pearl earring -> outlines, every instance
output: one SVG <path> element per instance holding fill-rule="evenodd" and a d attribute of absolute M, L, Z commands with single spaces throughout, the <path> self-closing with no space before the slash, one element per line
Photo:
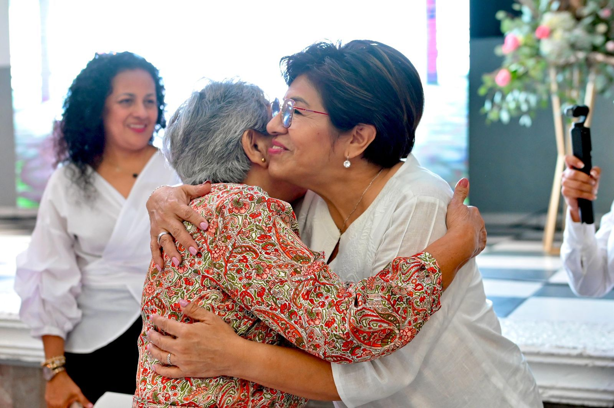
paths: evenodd
<path fill-rule="evenodd" d="M 351 162 L 349 160 L 349 156 L 346 156 L 346 160 L 343 162 L 343 166 L 346 168 L 349 168 L 351 166 Z"/>

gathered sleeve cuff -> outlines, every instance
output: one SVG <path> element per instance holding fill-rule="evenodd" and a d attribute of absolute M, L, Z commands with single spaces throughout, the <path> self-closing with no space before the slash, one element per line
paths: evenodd
<path fill-rule="evenodd" d="M 338 363 L 350 363 L 370 360 L 389 354 L 410 342 L 433 313 L 439 309 L 442 290 L 441 272 L 434 258 L 428 252 L 395 259 L 376 275 L 354 283 L 345 283 L 331 271 L 319 253 L 314 253 L 301 242 L 295 231 L 296 221 L 289 205 L 274 199 L 251 199 L 245 196 L 237 195 L 226 200 L 217 222 L 210 223 L 209 237 L 202 256 L 209 257 L 214 268 L 201 272 L 208 273 L 235 300 L 296 346 L 326 361 Z M 217 230 L 212 232 L 211 225 Z"/>
<path fill-rule="evenodd" d="M 600 297 L 609 292 L 614 286 L 614 240 L 611 236 L 611 232 L 614 221 L 613 213 L 608 213 L 602 218 L 600 230 L 596 232 L 594 224 L 586 224 L 574 222 L 567 211 L 563 243 L 561 249 L 561 258 L 569 279 L 570 286 L 576 295 L 590 297 Z"/>
<path fill-rule="evenodd" d="M 67 231 L 66 220 L 62 215 L 55 200 L 57 196 L 58 170 L 49 182 L 40 206 L 35 229 L 28 249 L 17 257 L 17 267 L 15 281 L 15 290 L 21 299 L 20 317 L 31 329 L 32 336 L 55 335 L 64 338 L 81 319 L 81 312 L 78 308 L 76 299 L 80 292 L 81 275 L 73 249 L 74 239 Z"/>

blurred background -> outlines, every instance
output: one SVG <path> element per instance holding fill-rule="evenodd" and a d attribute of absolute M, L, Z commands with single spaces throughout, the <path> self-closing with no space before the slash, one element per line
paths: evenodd
<path fill-rule="evenodd" d="M 418 69 L 426 85 L 426 111 L 417 139 L 416 155 L 422 163 L 452 183 L 467 174 L 467 139 L 469 47 L 469 0 L 434 0 L 429 3 L 425 1 L 383 1 L 376 4 L 366 1 L 311 1 L 307 4 L 251 2 L 153 1 L 12 0 L 8 2 L 10 60 L 15 152 L 15 196 L 9 179 L 0 207 L 36 208 L 52 167 L 52 152 L 49 136 L 53 120 L 58 119 L 66 92 L 75 77 L 96 52 L 130 51 L 141 55 L 158 67 L 167 87 L 167 118 L 203 79 L 239 78 L 259 85 L 271 98 L 283 96 L 286 87 L 279 70 L 279 58 L 299 51 L 313 42 L 324 40 L 347 42 L 353 39 L 373 39 L 393 46 L 409 57 Z"/>

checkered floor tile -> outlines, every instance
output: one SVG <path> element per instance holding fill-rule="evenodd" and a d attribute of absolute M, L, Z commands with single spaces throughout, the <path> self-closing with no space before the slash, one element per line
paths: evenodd
<path fill-rule="evenodd" d="M 499 318 L 505 318 L 536 321 L 559 321 L 605 323 L 610 324 L 614 323 L 614 291 L 602 298 L 596 299 L 578 298 L 569 287 L 566 273 L 562 268 L 560 257 L 544 255 L 540 241 L 503 241 L 488 247 L 486 251 L 478 257 L 477 261 L 484 280 L 485 289 L 488 299 L 493 303 L 493 307 Z"/>

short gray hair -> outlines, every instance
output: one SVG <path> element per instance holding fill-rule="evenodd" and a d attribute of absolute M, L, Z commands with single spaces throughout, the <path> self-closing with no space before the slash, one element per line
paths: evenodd
<path fill-rule="evenodd" d="M 260 88 L 254 85 L 239 81 L 209 82 L 201 91 L 192 94 L 178 109 L 173 115 L 168 124 L 163 141 L 165 155 L 185 184 L 198 184 L 210 179 L 213 183 L 242 183 L 251 167 L 251 162 L 244 151 L 241 140 L 244 132 L 250 128 L 266 135 L 266 126 L 269 120 L 268 102 Z"/>

